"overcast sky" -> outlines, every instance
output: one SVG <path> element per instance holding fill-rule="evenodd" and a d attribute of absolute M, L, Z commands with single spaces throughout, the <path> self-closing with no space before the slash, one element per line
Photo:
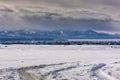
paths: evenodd
<path fill-rule="evenodd" d="M 0 0 L 0 30 L 9 30 L 24 29 L 28 29 L 47 30 L 94 30 L 98 31 L 111 32 L 115 33 L 120 32 L 120 0 Z"/>

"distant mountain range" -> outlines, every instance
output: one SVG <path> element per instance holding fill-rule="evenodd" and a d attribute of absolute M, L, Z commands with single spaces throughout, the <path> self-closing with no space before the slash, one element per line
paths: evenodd
<path fill-rule="evenodd" d="M 18 30 L 14 31 L 0 31 L 0 40 L 60 40 L 75 39 L 120 39 L 120 34 L 114 34 L 100 33 L 92 30 L 82 31 L 57 31 L 59 30 L 51 31 L 45 31 L 29 30 Z"/>

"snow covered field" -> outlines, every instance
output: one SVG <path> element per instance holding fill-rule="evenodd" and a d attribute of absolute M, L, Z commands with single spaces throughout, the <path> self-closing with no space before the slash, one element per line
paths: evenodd
<path fill-rule="evenodd" d="M 67 46 L 61 45 L 0 45 L 0 80 L 120 80 L 120 46 L 116 45 L 65 45 Z"/>

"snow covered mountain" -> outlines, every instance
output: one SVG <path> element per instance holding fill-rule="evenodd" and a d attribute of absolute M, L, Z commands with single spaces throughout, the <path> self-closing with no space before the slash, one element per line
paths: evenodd
<path fill-rule="evenodd" d="M 120 36 L 115 34 L 116 35 L 104 33 L 99 33 L 91 30 L 83 31 L 57 31 L 59 30 L 51 31 L 45 31 L 29 30 L 17 30 L 15 31 L 0 31 L 0 40 L 53 40 L 58 39 L 58 40 L 73 39 L 119 39 L 120 37 Z"/>

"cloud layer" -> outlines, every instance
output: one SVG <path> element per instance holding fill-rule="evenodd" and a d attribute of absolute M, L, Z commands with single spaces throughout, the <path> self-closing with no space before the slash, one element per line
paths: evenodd
<path fill-rule="evenodd" d="M 119 7 L 120 1 L 118 0 L 77 0 L 0 0 L 0 29 L 8 29 L 12 30 L 17 29 L 28 29 L 47 30 L 57 30 L 55 29 L 62 30 L 88 30 L 90 29 L 99 31 L 114 32 L 119 32 L 120 30 L 120 26 L 119 28 L 120 22 L 120 12 Z"/>

